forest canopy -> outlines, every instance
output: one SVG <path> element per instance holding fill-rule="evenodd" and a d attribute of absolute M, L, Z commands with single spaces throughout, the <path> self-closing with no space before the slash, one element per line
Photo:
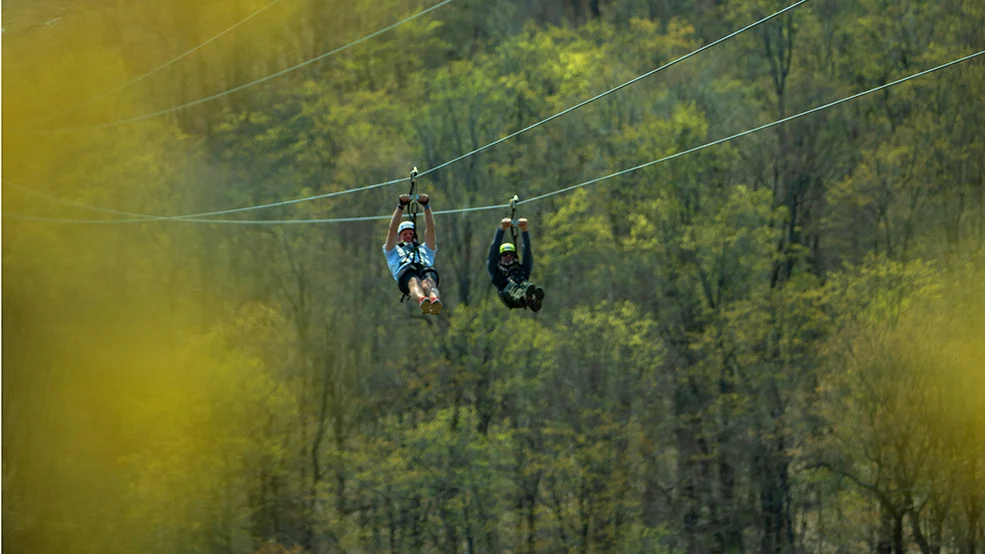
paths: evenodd
<path fill-rule="evenodd" d="M 985 545 L 985 56 L 757 132 L 572 190 L 566 188 L 693 149 L 979 52 L 984 48 L 985 3 L 969 0 L 811 0 L 668 68 L 542 124 L 547 119 L 794 4 L 770 0 L 455 0 L 450 2 L 265 0 L 9 0 L 3 4 L 2 433 L 2 546 L 12 552 L 309 554 L 342 552 L 977 553 Z M 429 318 L 401 298 L 381 252 L 388 218 L 413 166 L 425 172 L 415 184 L 434 204 L 444 312 Z M 444 214 L 440 211 L 503 205 L 516 193 L 519 215 L 530 220 L 535 279 L 547 291 L 542 312 L 505 309 L 488 280 L 485 252 L 507 208 Z M 154 217 L 213 212 L 273 203 L 275 207 L 207 216 L 212 223 Z M 368 217 L 359 221 L 282 223 Z"/>

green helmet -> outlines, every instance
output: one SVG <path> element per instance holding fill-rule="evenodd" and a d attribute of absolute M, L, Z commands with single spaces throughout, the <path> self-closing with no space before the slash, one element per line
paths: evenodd
<path fill-rule="evenodd" d="M 515 254 L 516 250 L 514 244 L 510 243 L 502 243 L 499 249 L 500 256 L 507 252 L 512 252 Z"/>

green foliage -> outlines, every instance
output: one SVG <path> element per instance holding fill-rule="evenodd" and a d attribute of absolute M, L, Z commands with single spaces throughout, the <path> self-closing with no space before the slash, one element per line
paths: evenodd
<path fill-rule="evenodd" d="M 505 310 L 485 274 L 488 241 L 506 210 L 437 217 L 443 314 L 433 319 L 402 303 L 380 253 L 386 222 L 264 227 L 163 222 L 63 227 L 3 217 L 3 413 L 4 547 L 29 552 L 223 552 L 268 554 L 342 552 L 921 552 L 981 550 L 983 449 L 981 275 L 985 238 L 982 139 L 985 68 L 975 61 L 754 135 L 519 207 L 533 234 L 534 281 L 548 291 L 543 311 Z M 74 106 L 174 57 L 266 4 L 255 0 L 116 4 L 93 0 L 82 9 L 49 0 L 4 8 L 4 179 L 72 201 L 155 215 L 199 212 L 329 193 L 404 177 L 413 165 L 425 170 L 517 131 L 661 65 L 782 7 L 775 0 L 522 2 L 461 0 L 305 69 L 165 117 L 83 133 L 14 135 L 6 129 Z M 985 8 L 969 0 L 885 2 L 815 1 L 722 45 L 418 181 L 439 210 L 503 203 L 514 194 L 527 199 L 692 148 L 967 54 L 980 40 Z M 48 123 L 51 128 L 115 120 L 201 98 L 311 58 L 422 9 L 412 1 L 283 2 L 137 86 Z M 228 217 L 272 219 L 388 214 L 403 185 Z M 4 185 L 4 211 L 54 217 L 112 217 L 52 203 Z"/>

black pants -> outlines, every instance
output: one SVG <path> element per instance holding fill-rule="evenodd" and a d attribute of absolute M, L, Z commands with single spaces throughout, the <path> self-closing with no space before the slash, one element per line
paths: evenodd
<path fill-rule="evenodd" d="M 411 278 L 416 277 L 422 282 L 429 277 L 433 279 L 435 288 L 438 286 L 440 278 L 437 271 L 433 267 L 427 266 L 423 266 L 420 264 L 414 263 L 409 266 L 401 273 L 397 282 L 399 290 L 405 295 L 409 295 L 409 282 Z"/>

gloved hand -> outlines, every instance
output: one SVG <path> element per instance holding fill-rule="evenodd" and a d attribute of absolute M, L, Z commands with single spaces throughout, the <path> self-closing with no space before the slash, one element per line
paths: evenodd
<path fill-rule="evenodd" d="M 526 232 L 527 230 L 528 224 L 528 220 L 525 218 L 520 218 L 518 221 L 518 226 L 520 227 L 521 231 Z"/>
<path fill-rule="evenodd" d="M 419 204 L 423 207 L 424 207 L 428 206 L 429 200 L 429 196 L 426 194 L 420 194 L 418 200 Z"/>
<path fill-rule="evenodd" d="M 402 194 L 398 196 L 399 207 L 406 207 L 410 202 L 410 195 L 408 194 Z"/>
<path fill-rule="evenodd" d="M 505 218 L 501 220 L 500 228 L 503 230 L 507 230 L 510 228 L 511 224 L 511 219 L 509 218 Z"/>

